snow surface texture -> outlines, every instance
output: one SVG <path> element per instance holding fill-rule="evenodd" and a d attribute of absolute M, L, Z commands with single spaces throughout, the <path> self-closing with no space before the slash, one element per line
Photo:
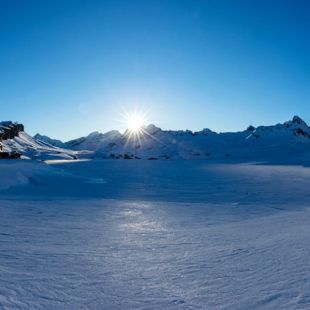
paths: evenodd
<path fill-rule="evenodd" d="M 212 161 L 222 161 L 239 162 L 258 161 L 278 163 L 280 162 L 285 163 L 291 162 L 302 164 L 310 155 L 310 129 L 304 121 L 296 115 L 292 120 L 272 126 L 260 126 L 256 128 L 249 126 L 247 130 L 236 132 L 217 133 L 207 129 L 198 132 L 186 131 L 171 131 L 163 130 L 153 125 L 150 125 L 143 128 L 143 134 L 138 138 L 133 138 L 128 130 L 123 135 L 117 131 L 111 131 L 103 134 L 98 132 L 94 132 L 87 136 L 64 143 L 67 148 L 78 150 L 86 150 L 93 151 L 96 158 L 154 159 L 202 159 Z M 44 140 L 55 144 L 52 139 L 45 137 Z"/>
<path fill-rule="evenodd" d="M 310 309 L 310 269 L 309 256 L 310 212 L 309 205 L 310 167 L 237 164 L 209 164 L 204 161 L 119 161 L 115 160 L 69 161 L 49 161 L 48 165 L 40 162 L 17 160 L 0 162 L 0 171 L 4 171 L 0 185 L 0 309 Z"/>

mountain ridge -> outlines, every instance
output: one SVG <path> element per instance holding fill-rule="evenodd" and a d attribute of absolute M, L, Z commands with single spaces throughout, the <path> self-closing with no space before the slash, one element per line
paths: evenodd
<path fill-rule="evenodd" d="M 310 159 L 310 127 L 299 116 L 294 116 L 291 120 L 273 125 L 255 127 L 251 126 L 242 131 L 232 132 L 216 132 L 204 127 L 201 131 L 181 130 L 164 130 L 152 124 L 142 127 L 139 136 L 127 129 L 123 134 L 116 130 L 109 131 L 105 133 L 93 132 L 87 136 L 65 142 L 38 134 L 32 137 L 25 132 L 22 124 L 10 122 L 0 122 L 0 135 L 2 151 L 9 153 L 16 152 L 25 158 L 45 160 L 50 159 L 75 159 L 79 158 L 116 159 L 206 159 L 216 161 L 274 161 L 283 162 L 287 160 L 303 161 L 305 157 Z"/>
<path fill-rule="evenodd" d="M 141 134 L 138 136 L 133 135 L 128 129 L 122 134 L 115 130 L 104 133 L 96 132 L 92 132 L 87 136 L 72 140 L 65 143 L 66 147 L 77 151 L 84 150 L 92 151 L 95 158 L 156 159 L 217 159 L 230 158 L 252 160 L 268 160 L 268 158 L 277 156 L 280 157 L 291 157 L 310 152 L 310 128 L 300 117 L 295 115 L 291 120 L 273 125 L 255 127 L 250 125 L 246 130 L 233 132 L 216 132 L 206 127 L 200 131 L 182 130 L 163 130 L 153 124 L 141 127 Z"/>

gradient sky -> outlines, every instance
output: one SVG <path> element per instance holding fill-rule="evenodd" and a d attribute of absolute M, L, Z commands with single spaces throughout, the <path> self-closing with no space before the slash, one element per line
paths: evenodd
<path fill-rule="evenodd" d="M 217 131 L 230 131 L 241 130 L 250 125 L 271 124 L 288 120 L 295 114 L 310 122 L 310 1 L 262 0 L 243 1 L 153 0 L 120 0 L 102 1 L 56 0 L 32 1 L 0 0 L 0 97 L 1 119 L 23 122 L 31 135 L 37 132 L 65 140 L 85 135 L 92 131 L 105 131 L 113 129 L 125 129 L 121 121 L 122 110 L 130 111 L 135 109 L 148 110 L 148 121 L 166 129 L 187 129 L 198 130 L 207 127 Z"/>

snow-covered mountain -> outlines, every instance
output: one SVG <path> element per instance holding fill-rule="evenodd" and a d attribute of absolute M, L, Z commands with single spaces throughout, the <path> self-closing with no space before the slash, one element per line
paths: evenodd
<path fill-rule="evenodd" d="M 105 148 L 109 143 L 113 143 L 116 140 L 120 139 L 122 136 L 119 131 L 113 130 L 115 131 L 110 131 L 106 133 L 93 132 L 86 137 L 82 137 L 74 140 L 69 141 L 65 143 L 66 147 L 77 150 L 87 150 L 98 151 L 100 152 L 102 148 Z"/>
<path fill-rule="evenodd" d="M 50 159 L 74 159 L 89 153 L 90 152 L 79 152 L 62 148 L 57 147 L 45 142 L 38 139 L 35 139 L 26 133 L 22 124 L 14 123 L 10 121 L 6 122 L 0 122 L 0 158 L 17 158 L 21 156 L 25 158 L 45 160 Z"/>
<path fill-rule="evenodd" d="M 233 132 L 217 133 L 209 129 L 204 129 L 195 133 L 189 130 L 183 131 L 162 130 L 154 125 L 149 125 L 143 128 L 142 132 L 139 137 L 133 135 L 127 130 L 123 135 L 117 131 L 112 131 L 104 134 L 96 132 L 82 138 L 65 143 L 68 147 L 77 150 L 87 149 L 95 152 L 95 157 L 104 158 L 123 158 L 127 159 L 131 158 L 162 159 L 209 159 L 220 160 L 227 159 L 240 161 L 247 160 L 275 160 L 279 161 L 289 159 L 294 159 L 301 160 L 310 153 L 310 127 L 300 118 L 294 115 L 293 119 L 284 123 L 271 126 L 261 126 L 257 127 L 249 126 L 246 130 L 238 132 Z"/>
<path fill-rule="evenodd" d="M 33 137 L 34 139 L 34 140 L 43 142 L 44 144 L 56 147 L 63 148 L 67 148 L 67 145 L 63 142 L 62 141 L 57 139 L 53 139 L 45 135 L 42 135 L 38 133 Z"/>

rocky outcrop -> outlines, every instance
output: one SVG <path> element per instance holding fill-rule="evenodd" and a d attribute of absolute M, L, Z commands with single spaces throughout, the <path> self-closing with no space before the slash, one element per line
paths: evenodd
<path fill-rule="evenodd" d="M 14 123 L 10 121 L 5 121 L 7 122 L 0 122 L 0 141 L 11 139 L 15 138 L 19 133 L 20 132 L 24 131 L 24 127 L 22 124 Z"/>
<path fill-rule="evenodd" d="M 0 151 L 0 159 L 17 159 L 21 158 L 21 154 L 17 152 L 10 152 Z"/>

